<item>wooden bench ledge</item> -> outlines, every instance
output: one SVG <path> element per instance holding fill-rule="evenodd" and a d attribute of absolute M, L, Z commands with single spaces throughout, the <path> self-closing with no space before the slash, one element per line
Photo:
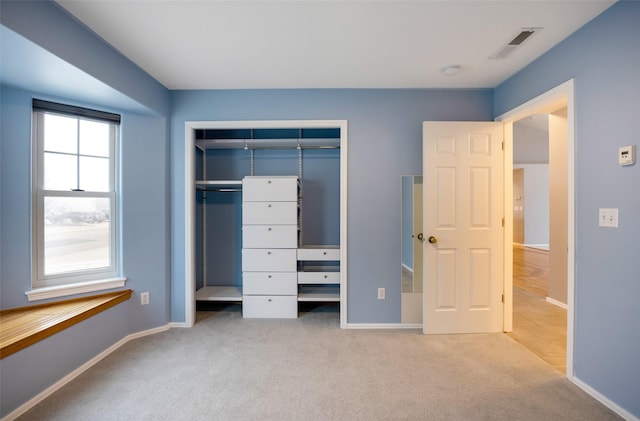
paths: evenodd
<path fill-rule="evenodd" d="M 50 336 L 129 299 L 132 294 L 132 290 L 125 290 L 48 303 L 3 310 L 0 310 L 0 359 L 4 358 Z"/>

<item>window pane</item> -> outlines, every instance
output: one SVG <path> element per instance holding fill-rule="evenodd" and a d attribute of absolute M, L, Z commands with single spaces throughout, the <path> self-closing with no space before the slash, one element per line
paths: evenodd
<path fill-rule="evenodd" d="M 77 157 L 74 155 L 67 155 L 55 153 L 45 153 L 44 162 L 44 190 L 59 190 L 68 191 L 77 188 Z"/>
<path fill-rule="evenodd" d="M 77 144 L 78 140 L 77 133 L 77 119 L 63 116 L 48 114 L 44 114 L 44 151 L 50 151 L 72 153 L 77 153 Z"/>
<path fill-rule="evenodd" d="M 85 155 L 91 155 L 96 156 L 109 157 L 110 149 L 110 125 L 107 123 L 92 121 L 80 120 L 80 154 Z"/>
<path fill-rule="evenodd" d="M 57 274 L 82 270 L 108 268 L 110 264 L 110 207 L 108 198 L 85 198 L 45 197 L 44 204 L 44 269 L 45 275 Z"/>
<path fill-rule="evenodd" d="M 100 158 L 86 157 L 80 156 L 80 189 L 87 191 L 95 191 L 104 192 L 109 191 L 109 158 Z"/>

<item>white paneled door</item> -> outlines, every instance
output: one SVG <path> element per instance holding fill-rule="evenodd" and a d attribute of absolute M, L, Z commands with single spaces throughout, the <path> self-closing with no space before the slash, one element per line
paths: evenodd
<path fill-rule="evenodd" d="M 423 194 L 424 262 L 423 329 L 426 334 L 498 332 L 503 331 L 503 264 L 504 254 L 503 223 L 503 127 L 501 123 L 487 122 L 423 122 Z"/>

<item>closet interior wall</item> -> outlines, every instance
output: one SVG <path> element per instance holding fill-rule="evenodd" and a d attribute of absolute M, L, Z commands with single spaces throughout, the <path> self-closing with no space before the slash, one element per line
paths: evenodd
<path fill-rule="evenodd" d="M 252 140 L 253 144 L 245 149 L 243 140 L 236 140 L 233 147 L 207 147 L 207 142 L 197 138 L 195 155 L 196 203 L 195 256 L 197 301 L 215 301 L 242 302 L 242 179 L 247 176 L 297 176 L 300 180 L 299 247 L 314 245 L 329 245 L 340 247 L 340 147 L 326 146 L 326 140 L 319 140 L 320 145 L 312 145 L 313 139 L 305 139 L 306 145 L 298 148 L 296 139 L 287 139 L 284 145 L 273 139 Z M 202 294 L 205 286 L 228 287 L 223 295 Z M 210 181 L 211 185 L 203 186 L 203 181 Z M 256 145 L 256 142 L 264 142 L 266 146 Z M 339 136 L 335 141 L 339 143 Z"/>

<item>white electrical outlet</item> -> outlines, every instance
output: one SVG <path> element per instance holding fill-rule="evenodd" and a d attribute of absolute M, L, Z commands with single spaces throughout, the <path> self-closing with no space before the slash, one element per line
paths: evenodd
<path fill-rule="evenodd" d="M 380 300 L 384 300 L 385 298 L 385 288 L 378 288 L 378 299 Z"/>
<path fill-rule="evenodd" d="M 144 292 L 140 294 L 141 301 L 141 305 L 145 305 L 149 304 L 149 292 Z"/>
<path fill-rule="evenodd" d="M 618 228 L 618 208 L 599 208 L 599 227 L 605 227 Z"/>

